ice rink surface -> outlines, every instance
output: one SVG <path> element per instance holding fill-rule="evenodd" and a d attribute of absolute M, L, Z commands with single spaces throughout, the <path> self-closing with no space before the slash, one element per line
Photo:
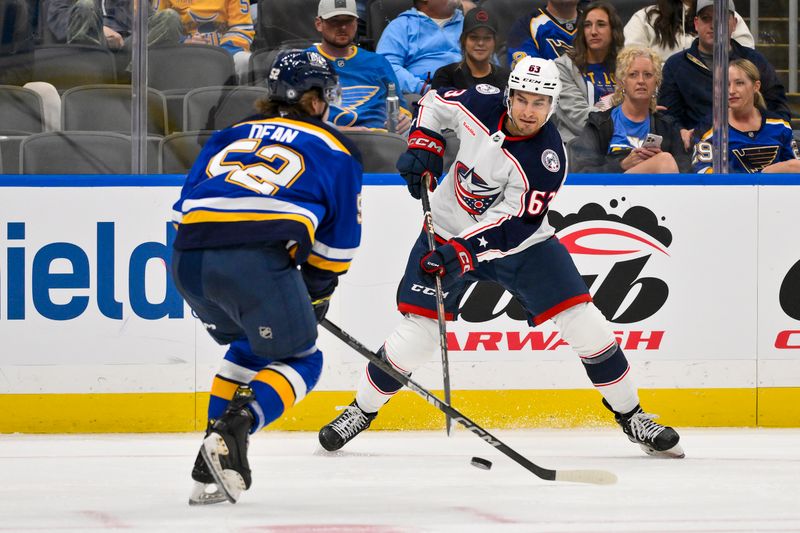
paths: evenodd
<path fill-rule="evenodd" d="M 411 531 L 489 532 L 800 532 L 800 429 L 682 429 L 682 442 L 687 455 L 682 461 L 647 458 L 616 429 L 493 431 L 502 441 L 539 465 L 550 468 L 593 468 L 612 470 L 620 479 L 615 486 L 595 486 L 542 481 L 462 428 L 449 439 L 442 432 L 366 432 L 335 455 L 321 451 L 314 433 L 261 432 L 251 439 L 250 458 L 254 482 L 238 503 L 189 507 L 190 470 L 201 439 L 200 434 L 117 435 L 0 435 L 0 531 L 25 532 L 97 531 L 390 533 Z M 491 471 L 479 470 L 468 463 L 475 455 L 494 461 Z"/>

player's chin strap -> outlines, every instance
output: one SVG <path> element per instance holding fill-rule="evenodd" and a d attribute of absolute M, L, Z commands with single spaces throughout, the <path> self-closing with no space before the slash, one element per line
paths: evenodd
<path fill-rule="evenodd" d="M 519 128 L 513 118 L 512 107 L 511 89 L 507 86 L 504 91 L 504 100 L 507 110 L 508 118 L 515 128 L 519 129 Z"/>

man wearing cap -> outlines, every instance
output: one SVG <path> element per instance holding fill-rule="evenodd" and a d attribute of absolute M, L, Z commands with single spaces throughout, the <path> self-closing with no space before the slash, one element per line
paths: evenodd
<path fill-rule="evenodd" d="M 714 0 L 698 0 L 694 24 L 698 35 L 689 49 L 672 55 L 665 63 L 663 70 L 663 80 L 658 97 L 658 104 L 667 108 L 666 113 L 674 118 L 680 129 L 685 146 L 688 150 L 693 129 L 712 113 L 713 103 L 713 47 L 715 38 L 713 22 L 714 12 Z M 768 109 L 788 121 L 791 115 L 785 91 L 773 67 L 763 55 L 756 50 L 743 46 L 731 38 L 735 25 L 735 6 L 733 0 L 728 0 L 729 18 L 728 24 L 729 60 L 740 58 L 749 60 L 757 66 L 761 76 L 761 91 Z"/>
<path fill-rule="evenodd" d="M 496 43 L 497 23 L 493 15 L 481 8 L 475 8 L 465 14 L 463 29 L 460 39 L 461 48 L 463 56 L 461 61 L 452 63 L 438 69 L 435 74 L 431 84 L 434 89 L 442 87 L 453 87 L 459 89 L 466 89 L 481 84 L 487 84 L 502 90 L 506 87 L 510 70 L 504 67 L 500 67 L 492 62 L 494 55 Z"/>
<path fill-rule="evenodd" d="M 401 13 L 387 25 L 380 37 L 376 50 L 380 54 L 384 55 L 392 66 L 399 81 L 402 92 L 422 94 L 429 88 L 432 77 L 439 67 L 461 60 L 459 41 L 463 25 L 463 13 L 456 9 L 460 2 L 456 0 L 414 0 L 414 7 Z"/>
<path fill-rule="evenodd" d="M 399 83 L 389 62 L 381 55 L 359 48 L 353 44 L 357 30 L 357 22 L 358 18 L 356 0 L 320 0 L 318 7 L 318 15 L 314 23 L 322 38 L 322 42 L 309 48 L 318 52 L 333 63 L 342 91 L 342 101 L 340 106 L 331 106 L 327 120 L 341 129 L 350 128 L 386 128 L 386 100 L 390 84 L 394 84 L 395 89 L 399 95 Z M 396 133 L 406 133 L 410 126 L 411 112 L 402 107 Z M 405 106 L 405 101 L 401 96 L 401 105 Z"/>

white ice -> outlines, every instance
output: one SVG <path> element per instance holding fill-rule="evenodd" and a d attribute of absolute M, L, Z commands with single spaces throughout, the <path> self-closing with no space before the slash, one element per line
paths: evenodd
<path fill-rule="evenodd" d="M 800 532 L 800 429 L 682 429 L 682 442 L 687 455 L 682 461 L 648 458 L 617 430 L 558 430 L 492 431 L 505 443 L 542 467 L 604 469 L 617 473 L 620 482 L 608 487 L 542 481 L 470 433 L 460 429 L 449 439 L 441 432 L 366 432 L 337 454 L 322 453 L 314 433 L 261 432 L 251 439 L 250 458 L 255 483 L 236 504 L 188 507 L 189 477 L 201 434 L 117 435 L 0 435 L 0 532 L 151 531 L 378 533 L 415 531 L 582 532 Z M 471 456 L 481 456 L 495 463 L 489 472 L 469 465 Z"/>

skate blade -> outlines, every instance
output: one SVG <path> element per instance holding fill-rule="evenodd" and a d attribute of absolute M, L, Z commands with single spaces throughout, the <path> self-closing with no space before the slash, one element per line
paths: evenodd
<path fill-rule="evenodd" d="M 218 434 L 212 433 L 204 440 L 200 451 L 202 456 L 208 467 L 210 472 L 214 478 L 218 488 L 221 489 L 230 503 L 236 503 L 245 487 L 245 483 L 241 475 L 234 470 L 223 468 L 220 461 L 220 455 L 229 455 L 229 450 L 222 437 Z"/>
<path fill-rule="evenodd" d="M 228 501 L 227 496 L 218 487 L 218 485 L 212 483 L 208 484 L 195 481 L 194 480 L 191 494 L 188 502 L 190 506 L 203 505 L 208 505 L 220 503 Z"/>
<path fill-rule="evenodd" d="M 672 458 L 677 459 L 684 458 L 685 454 L 680 444 L 677 444 L 668 450 L 660 451 L 642 444 L 639 446 L 649 455 L 654 457 L 665 458 Z"/>

